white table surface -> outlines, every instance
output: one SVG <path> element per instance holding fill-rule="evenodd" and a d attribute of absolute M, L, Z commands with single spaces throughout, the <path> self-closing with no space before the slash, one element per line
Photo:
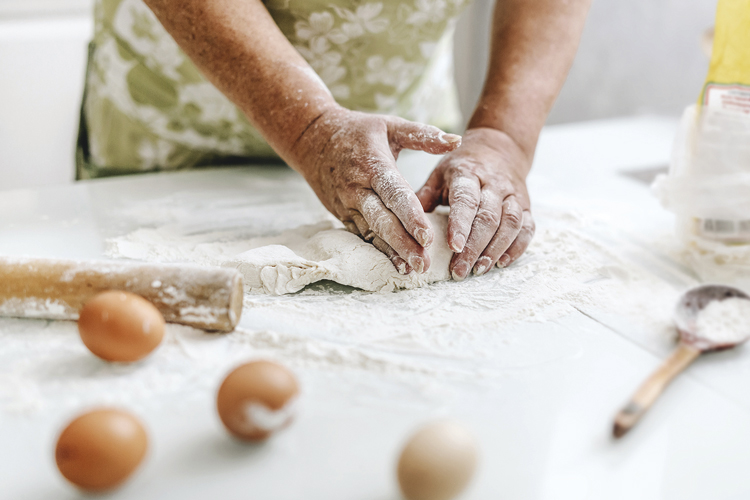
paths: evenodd
<path fill-rule="evenodd" d="M 482 360 L 441 359 L 416 351 L 402 353 L 404 362 L 417 357 L 446 369 L 433 377 L 301 362 L 286 349 L 270 355 L 284 362 L 286 357 L 303 384 L 302 410 L 292 426 L 261 446 L 242 445 L 226 437 L 215 414 L 213 397 L 221 376 L 239 359 L 265 352 L 255 336 L 245 346 L 225 336 L 194 334 L 186 355 L 167 358 L 168 347 L 135 367 L 109 366 L 87 354 L 77 342 L 74 324 L 50 326 L 46 321 L 0 319 L 0 341 L 15 348 L 0 355 L 0 499 L 63 499 L 83 497 L 57 474 L 53 458 L 54 440 L 62 425 L 89 403 L 122 401 L 146 422 L 153 446 L 144 465 L 126 486 L 106 497 L 114 499 L 226 499 L 385 500 L 399 498 L 394 478 L 395 459 L 405 436 L 428 419 L 446 416 L 460 419 L 477 435 L 481 448 L 480 469 L 462 499 L 750 499 L 750 358 L 746 348 L 705 356 L 676 381 L 638 427 L 619 443 L 609 437 L 612 416 L 637 386 L 669 352 L 673 343 L 628 312 L 603 312 L 593 303 L 589 309 L 571 312 L 552 321 L 515 323 L 495 334 L 511 347 L 489 351 Z M 161 200 L 174 200 L 177 219 L 189 217 L 198 232 L 221 220 L 226 224 L 246 224 L 250 235 L 279 232 L 277 219 L 252 216 L 278 210 L 296 213 L 298 224 L 318 220 L 323 212 L 307 187 L 286 167 L 255 167 L 90 181 L 57 187 L 0 192 L 0 254 L 101 259 L 106 238 L 126 234 L 144 223 L 127 210 Z M 529 184 L 533 201 L 548 212 L 569 210 L 608 216 L 616 250 L 628 253 L 665 284 L 670 299 L 696 279 L 652 242 L 670 240 L 673 220 L 651 195 L 646 184 L 622 174 L 627 171 L 647 171 L 667 165 L 676 120 L 639 118 L 550 127 L 543 132 Z M 390 312 L 404 324 L 341 325 L 334 321 L 301 320 L 293 315 L 295 296 L 264 301 L 245 311 L 241 326 L 249 331 L 271 331 L 343 343 L 334 330 L 348 329 L 352 346 L 377 356 L 379 346 L 369 343 L 368 334 L 391 328 L 424 327 L 425 315 L 410 314 L 406 303 Z M 144 380 L 143 373 L 156 373 L 170 381 L 170 366 L 194 366 L 195 391 L 170 390 L 127 383 Z M 423 180 L 436 160 L 416 153 L 399 160 L 407 179 L 415 186 Z M 55 393 L 56 388 L 74 385 L 96 388 L 110 382 L 113 391 L 105 397 Z M 227 350 L 227 363 L 206 365 L 202 355 Z M 349 292 L 337 290 L 319 304 L 332 310 Z M 17 376 L 20 365 L 28 380 Z"/>

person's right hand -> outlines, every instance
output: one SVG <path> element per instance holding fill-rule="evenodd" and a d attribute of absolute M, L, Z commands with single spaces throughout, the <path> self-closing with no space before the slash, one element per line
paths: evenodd
<path fill-rule="evenodd" d="M 421 204 L 414 191 L 397 170 L 396 160 L 400 151 L 405 148 L 435 154 L 444 154 L 454 150 L 461 144 L 461 136 L 445 133 L 436 127 L 408 121 L 397 117 L 356 112 L 336 106 L 327 110 L 310 125 L 297 140 L 292 149 L 297 169 L 302 173 L 325 207 L 351 230 L 371 242 L 391 259 L 398 271 L 404 274 L 414 270 L 421 273 L 430 267 L 430 259 L 425 249 L 432 243 L 434 235 Z"/>

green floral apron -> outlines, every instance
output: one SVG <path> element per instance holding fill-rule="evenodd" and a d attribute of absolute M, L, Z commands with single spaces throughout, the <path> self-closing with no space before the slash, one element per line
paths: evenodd
<path fill-rule="evenodd" d="M 77 152 L 77 178 L 88 178 L 129 173 L 235 163 L 278 158 L 259 133 L 227 98 L 203 77 L 141 0 L 97 0 L 95 8 L 95 33 L 90 49 Z M 466 0 L 417 0 L 374 2 L 351 0 L 267 0 L 265 4 L 282 32 L 319 75 L 339 103 L 352 110 L 392 114 L 454 130 L 461 124 L 452 74 L 452 27 Z"/>

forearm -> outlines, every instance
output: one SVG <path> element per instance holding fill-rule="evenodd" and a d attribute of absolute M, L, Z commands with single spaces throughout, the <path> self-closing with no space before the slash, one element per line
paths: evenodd
<path fill-rule="evenodd" d="M 299 169 L 305 160 L 295 150 L 294 145 L 306 128 L 327 110 L 336 106 L 335 101 L 317 75 L 283 35 L 260 0 L 145 0 L 170 34 L 206 77 L 242 111 L 276 151 L 294 168 Z"/>
<path fill-rule="evenodd" d="M 490 60 L 487 78 L 477 107 L 468 125 L 468 129 L 486 127 L 502 131 L 520 146 L 530 160 L 532 157 L 540 131 L 561 88 L 574 57 L 591 0 L 498 0 L 494 12 Z"/>

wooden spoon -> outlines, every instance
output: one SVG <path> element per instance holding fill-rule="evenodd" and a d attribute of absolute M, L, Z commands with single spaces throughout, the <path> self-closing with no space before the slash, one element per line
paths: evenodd
<path fill-rule="evenodd" d="M 734 298 L 750 300 L 749 296 L 736 288 L 720 285 L 704 285 L 689 290 L 680 298 L 674 312 L 674 319 L 679 335 L 678 347 L 672 354 L 640 387 L 615 417 L 613 429 L 614 438 L 619 438 L 628 432 L 641 418 L 673 379 L 693 362 L 702 353 L 732 348 L 750 339 L 750 324 L 743 339 L 732 342 L 717 342 L 708 338 L 700 337 L 696 325 L 698 313 L 713 301 Z"/>

